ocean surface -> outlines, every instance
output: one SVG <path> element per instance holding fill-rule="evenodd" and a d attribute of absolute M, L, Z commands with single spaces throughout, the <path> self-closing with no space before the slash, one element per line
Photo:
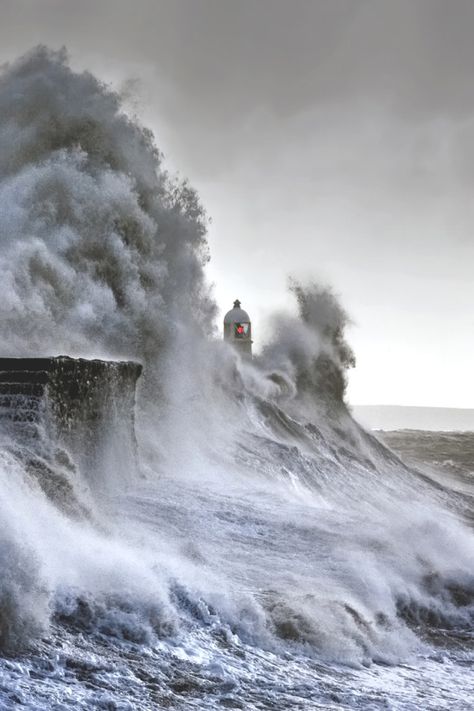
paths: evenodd
<path fill-rule="evenodd" d="M 473 432 L 371 432 L 357 422 L 345 403 L 346 377 L 355 360 L 343 333 L 348 318 L 332 292 L 315 284 L 292 283 L 289 297 L 297 300 L 298 316 L 276 315 L 271 337 L 253 361 L 242 360 L 222 339 L 215 327 L 216 307 L 205 274 L 207 255 L 205 214 L 191 186 L 168 175 L 152 134 L 124 110 L 121 97 L 91 75 L 70 70 L 66 53 L 39 48 L 2 69 L 0 80 L 0 347 L 2 356 L 66 355 L 139 360 L 145 368 L 137 392 L 135 427 L 138 457 L 106 419 L 95 424 L 105 452 L 100 468 L 81 467 L 32 413 L 41 406 L 32 395 L 14 402 L 3 391 L 0 416 L 0 709 L 70 710 L 242 709 L 246 711 L 339 709 L 382 710 L 472 709 L 474 696 L 474 635 Z M 15 412 L 22 411 L 27 427 L 16 426 Z M 110 397 L 103 408 L 115 411 Z"/>
<path fill-rule="evenodd" d="M 354 415 L 358 421 L 370 429 L 385 430 L 411 429 L 433 431 L 474 431 L 474 409 L 462 408 L 432 407 L 380 405 L 359 405 L 352 408 Z"/>
<path fill-rule="evenodd" d="M 338 418 L 337 426 L 298 420 L 263 402 L 242 403 L 248 421 L 226 455 L 216 450 L 208 460 L 190 461 L 171 473 L 165 463 L 126 486 L 96 496 L 85 517 L 67 517 L 42 493 L 40 484 L 3 453 L 2 550 L 4 576 L 2 584 L 2 634 L 10 642 L 0 661 L 0 708 L 63 709 L 219 709 L 470 709 L 474 693 L 473 586 L 471 562 L 474 433 L 389 432 L 383 435 L 384 444 L 359 429 L 346 415 Z"/>

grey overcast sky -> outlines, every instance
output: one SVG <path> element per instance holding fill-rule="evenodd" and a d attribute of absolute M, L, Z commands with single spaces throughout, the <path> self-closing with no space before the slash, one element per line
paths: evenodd
<path fill-rule="evenodd" d="M 223 312 L 238 296 L 253 317 L 256 347 L 265 334 L 271 311 L 288 308 L 287 275 L 331 283 L 355 322 L 348 333 L 359 363 L 350 378 L 350 402 L 474 407 L 474 198 L 474 1 L 463 0 L 128 0 L 0 0 L 0 60 L 9 61 L 39 42 L 69 49 L 72 67 L 90 69 L 105 80 L 130 91 L 130 105 L 153 131 L 170 167 L 191 178 L 213 220 L 210 232 L 212 261 L 209 270 Z"/>

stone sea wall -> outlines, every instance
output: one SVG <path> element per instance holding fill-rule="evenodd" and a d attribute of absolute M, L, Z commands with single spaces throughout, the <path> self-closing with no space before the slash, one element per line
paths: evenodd
<path fill-rule="evenodd" d="M 136 453 L 135 429 L 134 425 L 136 384 L 143 367 L 135 362 L 76 359 L 64 356 L 45 358 L 0 358 L 0 436 L 42 454 L 46 457 L 59 447 L 67 451 L 76 465 L 85 473 L 92 474 L 105 464 L 118 467 L 131 466 Z"/>

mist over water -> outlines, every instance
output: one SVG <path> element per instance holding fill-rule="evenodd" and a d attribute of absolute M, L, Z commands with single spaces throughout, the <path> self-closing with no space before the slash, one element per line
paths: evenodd
<path fill-rule="evenodd" d="M 138 468 L 119 474 L 116 461 L 95 477 L 64 460 L 52 459 L 2 432 L 0 454 L 0 643 L 4 655 L 2 692 L 6 709 L 18 698 L 30 708 L 47 708 L 51 694 L 59 708 L 216 708 L 225 705 L 238 708 L 386 708 L 387 697 L 398 697 L 398 708 L 416 708 L 420 683 L 427 708 L 440 708 L 432 690 L 441 654 L 452 668 L 446 703 L 460 709 L 467 687 L 460 691 L 456 665 L 471 663 L 474 581 L 474 547 L 468 519 L 469 494 L 407 465 L 353 420 L 344 402 L 345 374 L 355 359 L 343 333 L 349 318 L 331 291 L 316 284 L 289 286 L 299 308 L 298 317 L 276 315 L 273 335 L 253 362 L 243 362 L 220 338 L 213 321 L 217 310 L 204 274 L 207 252 L 205 213 L 193 188 L 167 174 L 152 134 L 124 111 L 120 96 L 88 73 L 73 73 L 65 53 L 40 47 L 4 68 L 0 80 L 0 300 L 1 355 L 55 355 L 137 359 L 145 365 L 137 403 Z M 45 486 L 45 470 L 25 465 L 25 451 L 49 468 L 52 486 Z M 420 681 L 400 676 L 408 663 L 419 670 Z"/>

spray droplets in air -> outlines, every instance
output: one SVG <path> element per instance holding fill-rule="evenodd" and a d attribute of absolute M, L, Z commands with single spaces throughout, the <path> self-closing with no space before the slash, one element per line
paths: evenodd
<path fill-rule="evenodd" d="M 137 357 L 149 362 L 156 359 L 164 343 L 171 338 L 177 322 L 184 322 L 194 329 L 205 334 L 215 310 L 202 273 L 207 256 L 206 217 L 196 194 L 187 183 L 176 181 L 167 174 L 150 132 L 124 113 L 120 96 L 88 73 L 75 73 L 69 68 L 66 51 L 53 52 L 41 46 L 4 69 L 0 79 L 0 171 L 1 311 L 4 354 L 32 354 L 66 352 L 71 354 Z"/>
<path fill-rule="evenodd" d="M 354 355 L 344 336 L 345 328 L 350 320 L 329 287 L 322 287 L 314 283 L 306 286 L 291 278 L 289 286 L 291 292 L 296 298 L 298 309 L 298 317 L 279 315 L 274 324 L 274 335 L 271 341 L 264 349 L 263 359 L 267 367 L 273 367 L 276 373 L 288 384 L 288 378 L 293 385 L 293 392 L 314 398 L 321 404 L 328 401 L 339 402 L 343 399 L 346 385 L 346 371 L 355 365 Z"/>

